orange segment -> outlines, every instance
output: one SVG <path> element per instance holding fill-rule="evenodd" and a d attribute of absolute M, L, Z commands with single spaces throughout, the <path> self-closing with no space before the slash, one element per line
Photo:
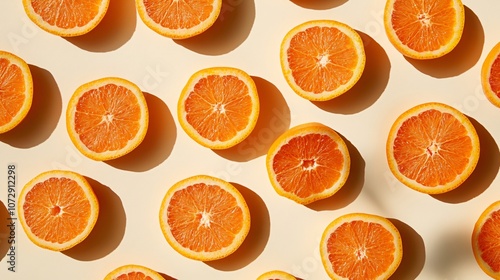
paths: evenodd
<path fill-rule="evenodd" d="M 360 78 L 364 69 L 366 59 L 362 40 L 358 33 L 346 24 L 331 20 L 316 20 L 303 23 L 290 30 L 283 39 L 280 50 L 280 56 L 282 71 L 290 87 L 300 96 L 309 100 L 321 101 L 331 99 L 344 93 L 352 87 Z"/>
<path fill-rule="evenodd" d="M 176 39 L 182 39 L 192 37 L 203 32 L 213 25 L 217 19 L 221 10 L 223 0 L 136 0 L 136 4 L 138 12 L 143 22 L 151 29 L 164 36 Z"/>
<path fill-rule="evenodd" d="M 258 93 L 253 79 L 246 73 L 239 69 L 227 67 L 205 68 L 192 75 L 182 91 L 178 103 L 178 118 L 181 126 L 191 138 L 203 146 L 213 149 L 225 149 L 236 145 L 245 139 L 255 127 L 259 113 L 260 107 Z"/>
<path fill-rule="evenodd" d="M 498 107 L 500 107 L 500 41 L 491 49 L 484 61 L 482 66 L 481 73 L 481 81 L 483 90 L 488 100 L 493 104 Z"/>
<path fill-rule="evenodd" d="M 66 250 L 78 244 L 86 238 L 93 228 L 97 220 L 99 209 L 98 201 L 91 187 L 85 178 L 79 174 L 71 171 L 52 170 L 41 173 L 26 184 L 20 193 L 18 213 L 23 228 L 28 237 L 32 242 L 40 247 L 56 251 Z"/>
<path fill-rule="evenodd" d="M 79 151 L 88 157 L 95 160 L 108 160 L 120 157 L 130 152 L 138 146 L 144 138 L 147 131 L 149 117 L 146 101 L 142 92 L 136 85 L 129 81 L 120 78 L 110 77 L 93 81 L 80 86 L 74 93 L 69 102 L 66 114 L 67 130 L 72 141 Z"/>
<path fill-rule="evenodd" d="M 319 123 L 306 123 L 292 128 L 281 135 L 272 145 L 267 153 L 266 165 L 270 181 L 277 193 L 302 204 L 306 204 L 332 196 L 336 192 L 344 185 L 349 174 L 350 166 L 350 159 L 349 152 L 345 143 L 339 135 L 331 128 Z"/>
<path fill-rule="evenodd" d="M 27 115 L 31 107 L 33 96 L 33 83 L 31 73 L 29 67 L 25 61 L 19 57 L 11 53 L 4 51 L 0 51 L 0 133 L 6 132 L 17 126 Z"/>
<path fill-rule="evenodd" d="M 487 207 L 481 214 L 474 226 L 472 236 L 472 247 L 475 258 L 478 264 L 485 273 L 495 279 L 500 279 L 500 201 L 496 201 Z"/>
<path fill-rule="evenodd" d="M 384 22 L 386 33 L 390 41 L 399 52 L 406 56 L 417 59 L 430 59 L 440 57 L 448 53 L 453 50 L 460 40 L 463 32 L 465 19 L 464 6 L 460 0 L 434 0 L 430 1 L 420 0 L 387 0 L 384 12 Z"/>
<path fill-rule="evenodd" d="M 109 0 L 23 0 L 23 5 L 26 13 L 31 20 L 42 29 L 53 34 L 65 37 L 78 36 L 88 33 L 98 25 L 106 13 L 109 5 Z"/>
<path fill-rule="evenodd" d="M 192 259 L 206 261 L 221 259 L 233 253 L 242 243 L 250 230 L 250 212 L 242 195 L 234 186 L 227 182 L 212 176 L 200 175 L 187 178 L 176 183 L 168 190 L 162 202 L 160 212 L 160 226 L 167 241 L 179 254 Z"/>
<path fill-rule="evenodd" d="M 474 127 L 467 117 L 457 110 L 447 105 L 440 103 L 426 103 L 414 107 L 401 114 L 394 123 L 389 133 L 386 150 L 389 166 L 396 178 L 406 185 L 421 192 L 431 194 L 443 193 L 456 188 L 471 174 L 475 167 L 479 158 L 479 140 Z"/>
<path fill-rule="evenodd" d="M 278 270 L 273 270 L 265 273 L 264 273 L 257 278 L 257 280 L 296 280 L 297 278 L 290 274 L 286 272 Z"/>
<path fill-rule="evenodd" d="M 164 277 L 157 272 L 147 267 L 141 265 L 131 264 L 127 264 L 129 265 L 124 265 L 116 268 L 105 276 L 104 280 L 164 280 Z"/>
<path fill-rule="evenodd" d="M 325 269 L 328 275 L 333 279 L 369 280 L 372 279 L 388 279 L 395 271 L 398 267 L 402 259 L 403 250 L 401 237 L 396 227 L 387 219 L 383 217 L 375 215 L 362 213 L 350 213 L 339 217 L 330 223 L 325 229 L 320 242 L 320 254 Z"/>

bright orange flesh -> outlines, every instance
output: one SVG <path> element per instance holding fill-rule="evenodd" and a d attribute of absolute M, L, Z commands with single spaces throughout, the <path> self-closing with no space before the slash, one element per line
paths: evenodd
<path fill-rule="evenodd" d="M 495 279 L 500 279 L 500 201 L 498 201 L 493 203 L 484 210 L 475 224 L 472 236 L 472 248 L 476 261 L 484 272 Z"/>
<path fill-rule="evenodd" d="M 141 265 L 129 264 L 130 265 L 125 265 L 117 268 L 110 272 L 103 280 L 164 280 L 163 276 L 162 276 L 157 272 Z"/>
<path fill-rule="evenodd" d="M 489 101 L 496 106 L 500 108 L 500 43 L 497 43 L 490 51 L 487 56 L 483 63 L 481 71 L 481 77 L 482 87 L 485 94 Z"/>

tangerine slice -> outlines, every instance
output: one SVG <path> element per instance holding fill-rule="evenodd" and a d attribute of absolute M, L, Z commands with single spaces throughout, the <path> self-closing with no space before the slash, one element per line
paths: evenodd
<path fill-rule="evenodd" d="M 164 280 L 164 277 L 157 272 L 147 267 L 141 265 L 133 264 L 128 264 L 116 268 L 105 276 L 104 280 Z"/>
<path fill-rule="evenodd" d="M 264 273 L 257 278 L 257 280 L 296 280 L 297 278 L 290 274 L 286 272 L 279 270 L 273 270 Z"/>
<path fill-rule="evenodd" d="M 472 236 L 472 247 L 474 256 L 479 266 L 486 274 L 495 279 L 500 279 L 500 201 L 496 201 L 488 206 L 481 214 L 474 226 Z"/>
<path fill-rule="evenodd" d="M 493 104 L 498 107 L 500 107 L 500 41 L 491 49 L 484 61 L 481 70 L 481 81 L 483 90 L 488 100 Z"/>

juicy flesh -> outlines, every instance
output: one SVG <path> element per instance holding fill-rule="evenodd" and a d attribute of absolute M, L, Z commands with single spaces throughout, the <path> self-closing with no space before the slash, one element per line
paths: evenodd
<path fill-rule="evenodd" d="M 186 121 L 204 138 L 214 142 L 218 141 L 225 142 L 235 137 L 238 133 L 246 128 L 249 124 L 249 120 L 252 114 L 252 99 L 249 94 L 249 90 L 246 84 L 236 76 L 227 75 L 223 76 L 214 75 L 210 75 L 199 80 L 196 84 L 184 103 L 186 114 Z"/>
<path fill-rule="evenodd" d="M 497 211 L 492 212 L 489 218 L 483 225 L 480 234 L 479 232 L 477 243 L 479 247 L 480 253 L 482 259 L 492 270 L 496 272 L 500 272 L 500 210 L 495 210 Z"/>
<path fill-rule="evenodd" d="M 214 10 L 214 0 L 143 0 L 146 12 L 153 21 L 168 29 L 187 29 L 198 26 L 208 19 Z"/>
<path fill-rule="evenodd" d="M 500 56 L 497 56 L 493 62 L 491 67 L 490 69 L 489 80 L 489 84 L 491 88 L 491 89 L 496 95 L 496 96 L 500 98 Z"/>
<path fill-rule="evenodd" d="M 398 131 L 393 145 L 394 153 L 394 157 L 400 172 L 405 176 L 427 187 L 434 187 L 444 185 L 453 181 L 467 168 L 472 150 L 472 142 L 467 130 L 462 123 L 450 114 L 431 109 L 409 118 L 403 123 Z"/>
<path fill-rule="evenodd" d="M 419 52 L 428 51 L 435 51 L 447 45 L 454 36 L 454 28 L 456 21 L 457 12 L 454 8 L 454 0 L 414 0 L 408 1 L 404 0 L 394 0 L 393 10 L 391 18 L 392 26 L 397 36 L 402 43 L 411 49 Z"/>
<path fill-rule="evenodd" d="M 103 1 L 101 0 L 31 0 L 31 4 L 35 13 L 39 15 L 44 21 L 53 26 L 65 29 L 76 28 L 84 26 L 93 20 L 98 14 Z"/>
<path fill-rule="evenodd" d="M 75 130 L 83 144 L 92 151 L 97 152 L 115 151 L 123 148 L 127 145 L 129 141 L 135 138 L 140 128 L 141 110 L 138 104 L 137 98 L 131 91 L 124 87 L 113 84 L 108 84 L 98 88 L 89 90 L 82 95 L 79 100 L 77 106 L 74 119 L 75 125 Z"/>
<path fill-rule="evenodd" d="M 20 68 L 16 65 L 12 64 L 6 59 L 0 58 L 0 126 L 7 124 L 18 114 L 24 103 L 26 97 L 25 92 L 26 88 L 25 87 L 24 76 Z"/>
<path fill-rule="evenodd" d="M 333 270 L 337 275 L 353 280 L 375 279 L 383 274 L 391 265 L 394 260 L 394 253 L 396 249 L 394 243 L 394 238 L 392 234 L 380 224 L 357 220 L 344 223 L 337 228 L 328 238 L 327 245 L 328 258 L 332 266 Z"/>
<path fill-rule="evenodd" d="M 118 280 L 152 280 L 154 279 L 149 276 L 148 276 L 141 272 L 128 272 L 130 273 L 120 275 L 113 279 Z"/>
<path fill-rule="evenodd" d="M 327 135 L 312 133 L 290 139 L 289 142 L 283 145 L 276 154 L 273 159 L 273 169 L 276 175 L 276 179 L 282 188 L 287 192 L 293 193 L 299 197 L 304 198 L 321 193 L 331 188 L 339 179 L 344 166 L 345 161 L 342 152 L 338 149 L 338 145 L 332 138 Z"/>
<path fill-rule="evenodd" d="M 305 91 L 317 94 L 332 91 L 349 82 L 353 76 L 353 72 L 359 59 L 357 52 L 351 38 L 337 28 L 329 27 L 311 27 L 303 31 L 298 32 L 290 41 L 289 47 L 287 51 L 287 58 L 293 79 L 298 86 Z"/>
<path fill-rule="evenodd" d="M 88 223 L 91 212 L 91 205 L 81 187 L 73 180 L 66 178 L 50 178 L 45 181 L 36 184 L 26 195 L 25 203 L 22 205 L 26 222 L 32 233 L 39 238 L 48 242 L 61 244 L 71 240 L 84 231 Z"/>
<path fill-rule="evenodd" d="M 184 247 L 197 252 L 213 252 L 218 251 L 230 246 L 243 227 L 243 212 L 235 198 L 227 191 L 216 185 L 209 185 L 202 183 L 197 183 L 176 192 L 171 199 L 167 211 L 167 222 L 176 241 Z"/>

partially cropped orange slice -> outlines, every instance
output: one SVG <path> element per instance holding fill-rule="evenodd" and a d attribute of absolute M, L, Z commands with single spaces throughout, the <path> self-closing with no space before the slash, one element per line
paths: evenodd
<path fill-rule="evenodd" d="M 500 41 L 492 48 L 486 57 L 483 63 L 481 71 L 481 81 L 483 90 L 488 100 L 493 104 L 498 107 L 500 107 Z"/>
<path fill-rule="evenodd" d="M 480 145 L 478 136 L 473 125 L 467 117 L 456 109 L 446 104 L 432 102 L 418 105 L 411 108 L 400 115 L 395 121 L 389 133 L 386 150 L 388 163 L 391 171 L 399 181 L 411 188 L 427 194 L 437 194 L 450 191 L 458 187 L 468 178 L 475 168 L 479 158 Z"/>
<path fill-rule="evenodd" d="M 116 268 L 105 276 L 104 280 L 164 280 L 164 277 L 157 272 L 147 267 L 141 265 L 133 264 L 127 264 L 129 265 L 124 265 Z"/>
<path fill-rule="evenodd" d="M 472 236 L 472 247 L 475 259 L 481 268 L 486 274 L 495 279 L 500 279 L 500 201 L 496 201 L 484 209 L 474 226 Z"/>
<path fill-rule="evenodd" d="M 286 272 L 279 270 L 273 270 L 264 273 L 257 278 L 257 280 L 295 280 L 298 279 L 294 276 Z"/>
<path fill-rule="evenodd" d="M 0 134 L 9 131 L 18 125 L 27 115 L 31 107 L 33 96 L 33 83 L 30 69 L 26 62 L 21 58 L 9 52 L 4 51 L 0 51 Z"/>

